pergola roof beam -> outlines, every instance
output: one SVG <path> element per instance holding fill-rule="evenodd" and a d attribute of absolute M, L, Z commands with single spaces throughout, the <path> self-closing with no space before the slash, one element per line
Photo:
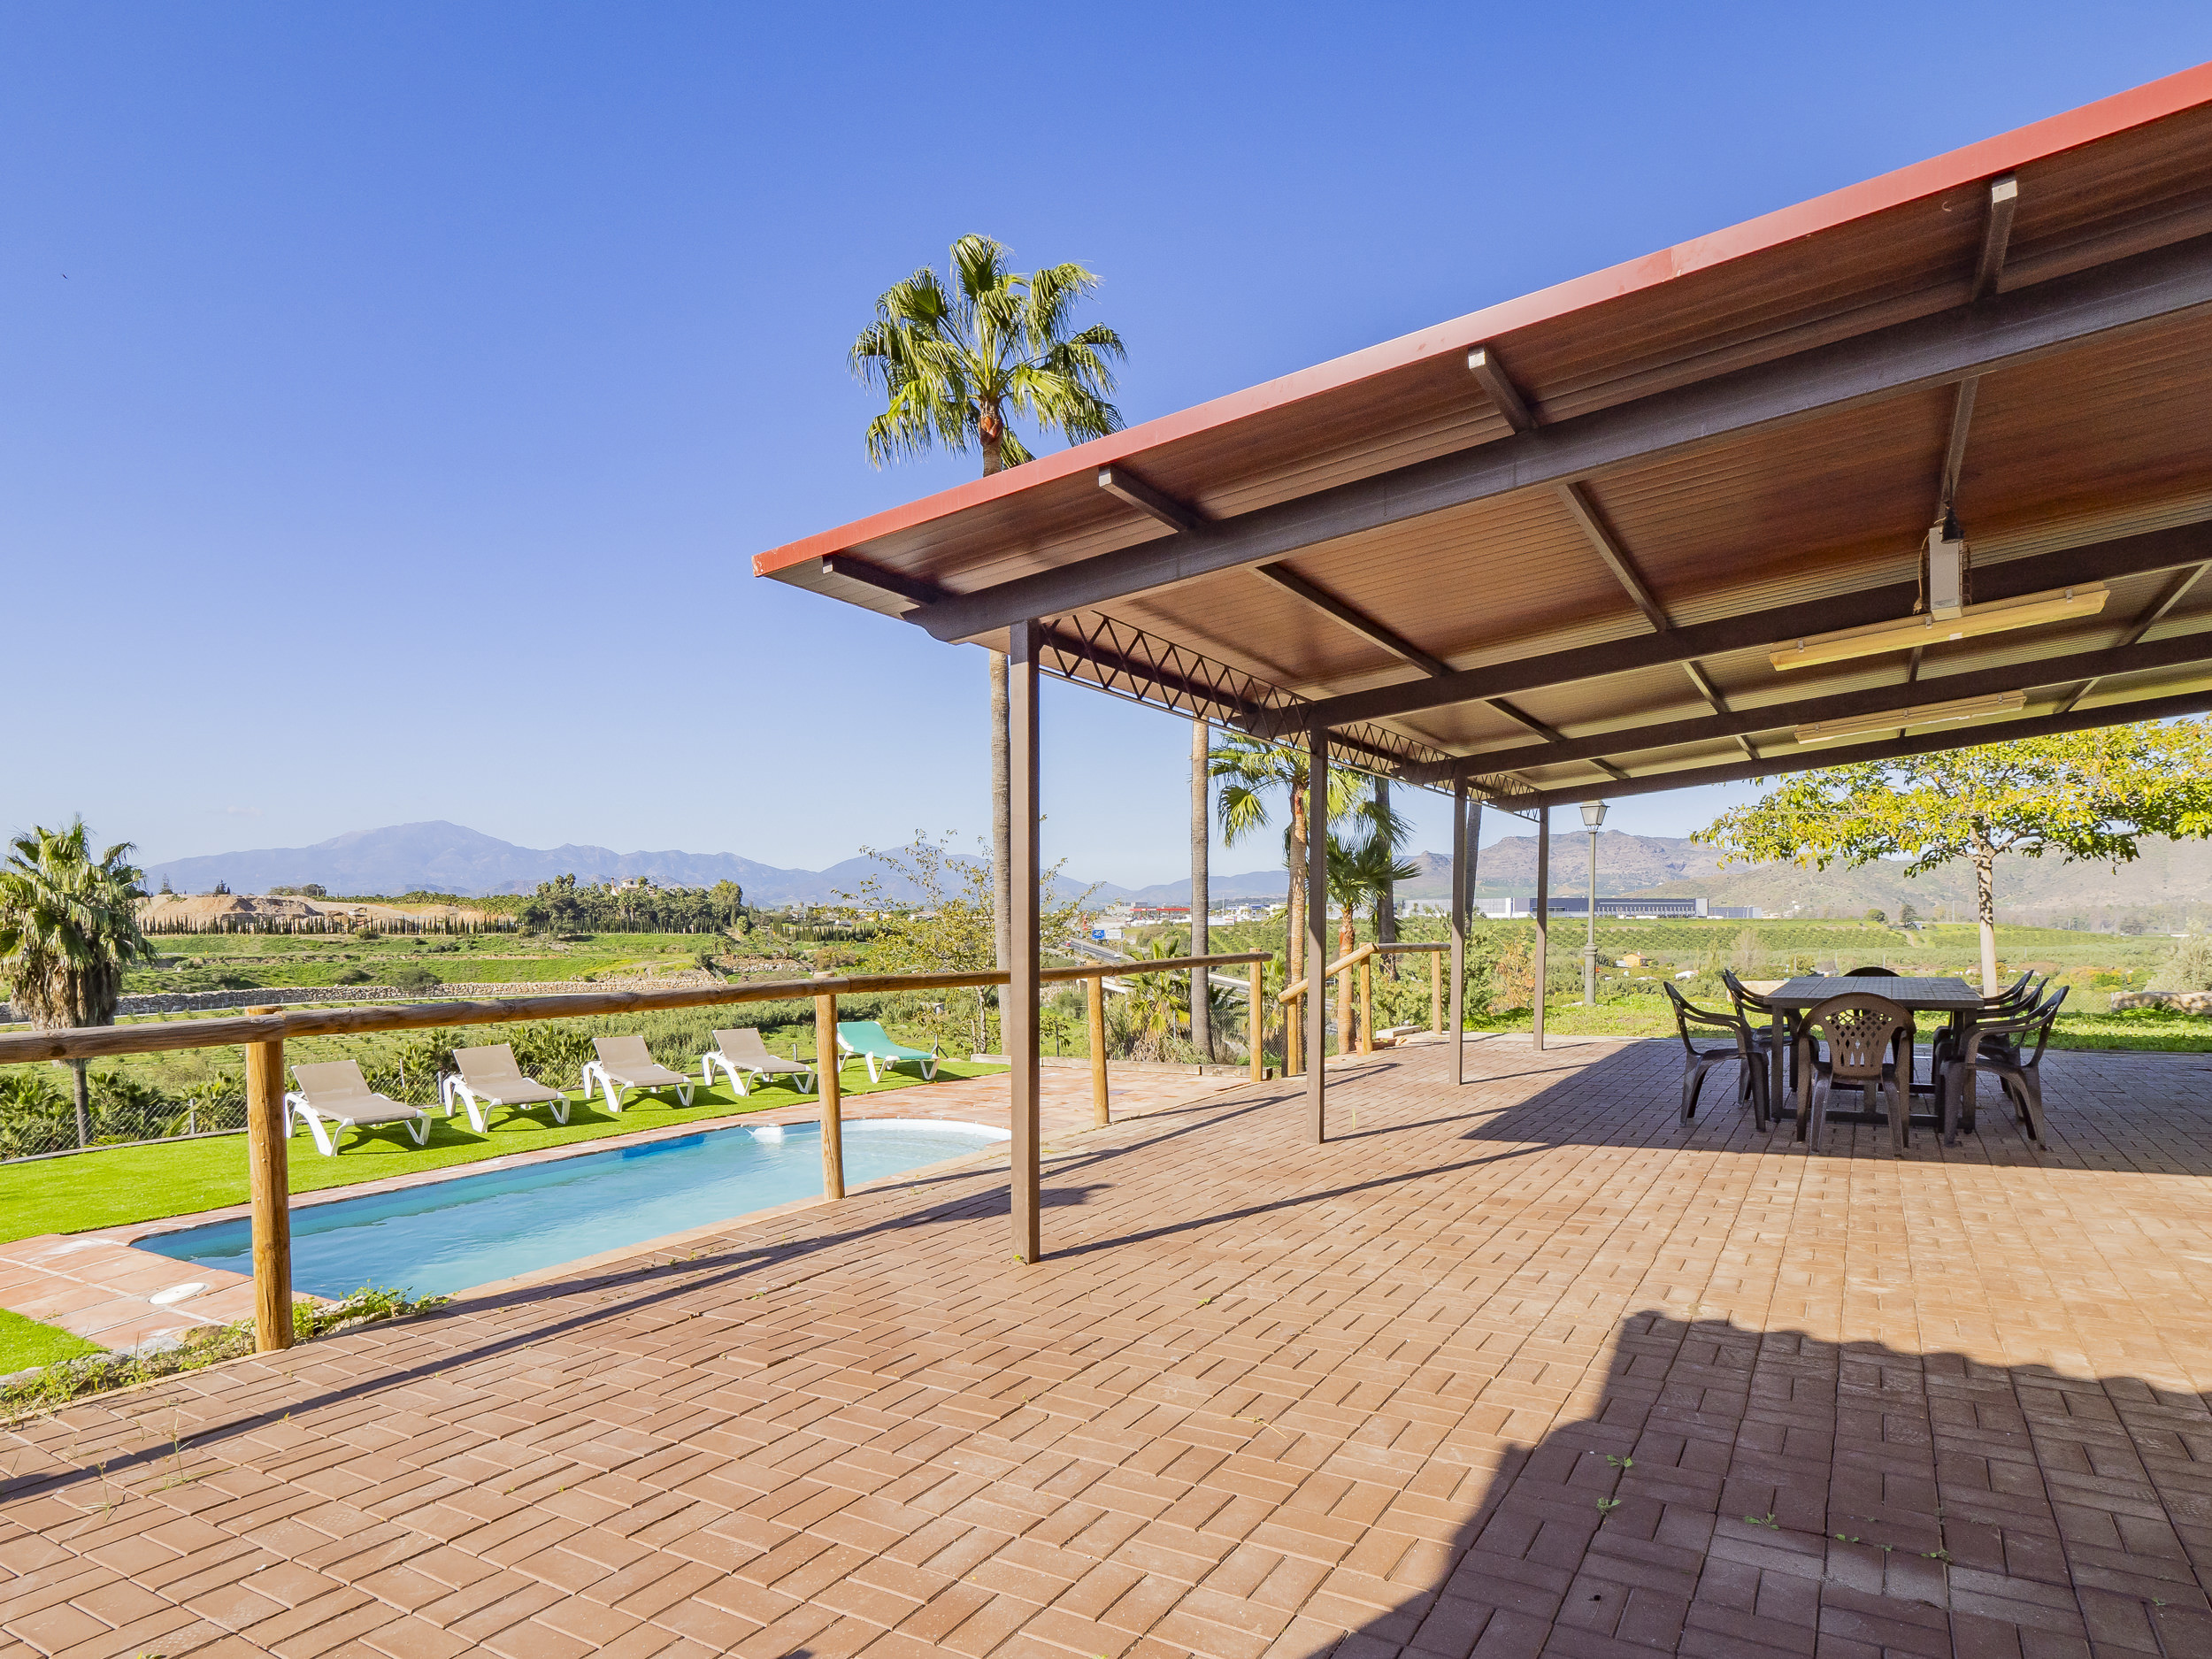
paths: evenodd
<path fill-rule="evenodd" d="M 2084 678 L 2147 672 L 2212 661 L 2212 630 L 2147 644 L 2131 641 L 2128 645 L 2066 657 L 2017 663 L 1909 684 L 1865 687 L 1798 700 L 1556 741 L 1544 745 L 1496 749 L 1455 759 L 1444 775 L 1473 775 L 1541 767 L 1791 728 L 1823 721 L 1901 712 L 1934 695 L 1949 700 L 2066 686 Z"/>
<path fill-rule="evenodd" d="M 2072 345 L 2212 305 L 2212 238 L 2198 238 L 1736 371 L 1110 553 L 1094 556 L 927 606 L 915 618 L 937 638 L 958 641 L 991 633 L 1023 618 L 1086 609 L 1221 571 L 1281 557 L 1317 543 L 1533 487 L 1580 480 L 1632 463 L 1694 450 L 1827 411 L 1841 410 L 2029 360 Z"/>
<path fill-rule="evenodd" d="M 1516 434 L 1532 431 L 1540 424 L 1532 408 L 1499 361 L 1494 348 L 1487 343 L 1472 348 L 1468 353 L 1467 366 L 1502 419 Z"/>
<path fill-rule="evenodd" d="M 1558 730 L 1540 720 L 1504 698 L 1492 698 L 1485 700 L 1492 709 L 1544 739 L 1548 744 L 1559 744 L 1567 741 Z M 1488 769 L 1496 772 L 1517 776 L 1520 771 L 1531 763 L 1518 757 L 1524 751 L 1515 750 L 1516 758 L 1508 766 Z M 1592 757 L 1592 764 L 1609 777 L 1617 779 L 1626 776 L 1619 769 L 1603 759 Z M 1480 774 L 1471 767 L 1460 774 L 1471 778 Z"/>
<path fill-rule="evenodd" d="M 2200 565 L 2175 574 L 2151 605 L 2147 608 L 2119 641 L 2116 652 L 2137 647 L 2149 631 L 2165 618 L 2193 588 L 2212 565 Z M 2086 679 L 2062 703 L 2060 712 L 2070 711 L 2094 687 L 2100 679 L 2127 671 L 2120 668 L 2105 668 Z"/>
<path fill-rule="evenodd" d="M 1330 726 L 1398 717 L 1449 704 L 1509 696 L 1522 691 L 1745 650 L 1775 649 L 1805 635 L 1897 620 L 1909 615 L 1919 591 L 1916 580 L 1854 589 L 1812 601 L 1691 625 L 1663 634 L 1639 635 L 1455 672 L 1448 677 L 1391 684 L 1323 700 L 1311 711 Z M 2212 525 L 2199 523 L 1990 565 L 1977 571 L 1978 597 L 1984 601 L 2015 597 L 2064 586 L 2142 574 L 2212 561 Z M 1282 720 L 1281 730 L 1295 729 L 1308 711 L 1290 710 L 1255 718 Z"/>
<path fill-rule="evenodd" d="M 907 602 L 911 607 L 925 608 L 945 601 L 951 596 L 947 590 L 925 579 L 909 576 L 846 552 L 825 556 L 821 562 L 822 573 L 863 583 Z"/>
<path fill-rule="evenodd" d="M 1607 799 L 1749 780 L 1973 747 L 1979 743 L 1993 743 L 2152 720 L 2186 717 L 2212 711 L 2212 688 L 2060 714 L 1990 722 L 1968 737 L 1955 726 L 1920 735 L 1857 745 L 1826 746 L 1760 761 L 1638 775 L 1599 788 L 1598 795 Z M 1522 805 L 1537 810 L 1589 799 L 1593 787 L 1586 783 L 1544 791 L 1519 800 Z"/>
<path fill-rule="evenodd" d="M 1556 495 L 1614 578 L 1654 629 L 1663 633 L 1672 626 L 1666 612 L 1635 565 L 1601 518 L 1583 488 L 1575 482 L 1558 486 Z"/>
<path fill-rule="evenodd" d="M 1993 180 L 1989 186 L 1984 237 L 1971 292 L 1973 301 L 1984 300 L 1998 290 L 2008 250 L 2012 223 L 2018 199 L 2018 185 L 2015 175 L 2008 173 Z"/>
<path fill-rule="evenodd" d="M 1957 488 L 1965 457 L 1969 434 L 1978 384 L 1979 376 L 1969 376 L 1959 382 L 1955 394 L 1946 454 L 1939 490 L 1938 517 L 1950 511 L 1955 500 Z"/>
<path fill-rule="evenodd" d="M 1422 649 L 1349 603 L 1280 563 L 1256 566 L 1256 573 L 1331 617 L 1355 634 L 1433 677 L 1444 677 L 1453 672 L 1448 664 Z"/>
<path fill-rule="evenodd" d="M 1123 466 L 1112 465 L 1099 468 L 1096 480 L 1100 489 L 1175 530 L 1182 532 L 1196 531 L 1209 522 L 1204 514 L 1153 488 Z"/>

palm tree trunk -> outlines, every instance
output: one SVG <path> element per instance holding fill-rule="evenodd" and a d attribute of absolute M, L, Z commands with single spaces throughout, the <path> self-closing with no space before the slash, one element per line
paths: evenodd
<path fill-rule="evenodd" d="M 1210 824 L 1208 776 L 1208 724 L 1202 718 L 1192 720 L 1191 783 L 1191 847 L 1192 873 L 1190 954 L 1200 957 L 1209 953 L 1209 862 Z M 1210 1038 L 1209 970 L 1195 967 L 1191 974 L 1190 1039 L 1202 1062 L 1213 1059 Z"/>
<path fill-rule="evenodd" d="M 1004 653 L 989 652 L 990 669 L 995 966 L 1002 972 L 1009 968 L 1012 953 L 1012 828 L 1010 819 L 1010 765 L 1009 664 Z M 1005 987 L 997 991 L 1002 1023 Z M 979 1021 L 982 1000 L 979 995 Z"/>
<path fill-rule="evenodd" d="M 82 1058 L 70 1062 L 73 1076 L 73 1097 L 77 1144 L 81 1148 L 89 1145 L 89 1124 L 88 1062 Z"/>

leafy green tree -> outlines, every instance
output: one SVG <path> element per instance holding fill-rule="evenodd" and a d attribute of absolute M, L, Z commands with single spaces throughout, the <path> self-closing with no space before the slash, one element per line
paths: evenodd
<path fill-rule="evenodd" d="M 0 973 L 7 977 L 11 1000 L 43 1030 L 111 1025 L 127 966 L 155 955 L 138 922 L 137 905 L 147 896 L 141 871 L 127 861 L 133 845 L 119 842 L 95 858 L 81 817 L 58 833 L 39 826 L 12 841 L 12 856 L 0 870 Z M 73 1062 L 78 1144 L 89 1141 L 89 1106 L 86 1062 Z"/>
<path fill-rule="evenodd" d="M 1881 858 L 1904 859 L 1910 877 L 1963 856 L 1975 872 L 1985 990 L 1998 989 L 1993 882 L 1995 860 L 2006 853 L 2124 863 L 2134 859 L 2142 836 L 2183 838 L 2212 836 L 2212 720 L 2193 719 L 1993 743 L 1933 755 L 1853 764 L 1801 774 L 1749 804 L 1727 812 L 1698 834 L 1735 862 L 1793 862 L 1820 869 L 1839 859 L 1854 867 Z"/>
<path fill-rule="evenodd" d="M 941 446 L 957 453 L 978 448 L 986 477 L 1033 457 L 1009 422 L 1017 414 L 1076 443 L 1120 429 L 1123 419 L 1109 397 L 1115 385 L 1111 365 L 1126 355 L 1118 334 L 1102 324 L 1071 331 L 1073 308 L 1099 286 L 1095 274 L 1070 262 L 1024 274 L 1009 269 L 1009 250 L 991 238 L 971 234 L 951 245 L 948 283 L 926 265 L 878 297 L 875 319 L 856 338 L 849 358 L 855 375 L 885 393 L 887 406 L 865 431 L 866 451 L 874 465 Z M 1000 876 L 995 906 L 995 965 L 1004 967 L 1010 945 L 1010 755 L 1007 729 L 1008 683 L 1004 654 L 990 652 L 993 775 L 993 865 Z"/>
<path fill-rule="evenodd" d="M 952 858 L 945 844 L 918 831 L 910 845 L 888 851 L 864 847 L 862 853 L 877 860 L 922 894 L 919 907 L 896 905 L 887 895 L 881 876 L 871 872 L 856 893 L 839 892 L 838 899 L 856 909 L 886 916 L 872 949 L 872 966 L 886 972 L 986 972 L 996 966 L 995 873 L 989 861 Z M 1040 936 L 1044 941 L 1064 937 L 1072 931 L 1088 892 L 1071 900 L 1056 900 L 1053 890 L 1061 867 L 1056 864 L 1040 877 Z M 990 1035 L 980 995 L 951 994 L 942 1006 L 960 1010 L 973 1052 L 987 1049 Z"/>

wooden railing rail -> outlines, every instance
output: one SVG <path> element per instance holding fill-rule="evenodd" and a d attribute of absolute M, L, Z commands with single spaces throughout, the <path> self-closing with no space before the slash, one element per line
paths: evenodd
<path fill-rule="evenodd" d="M 1375 955 L 1379 948 L 1371 942 L 1359 947 L 1325 967 L 1321 977 L 1325 980 L 1355 965 L 1364 963 Z M 1302 977 L 1278 995 L 1278 1005 L 1287 1004 L 1305 994 L 1309 981 Z"/>
<path fill-rule="evenodd" d="M 257 1346 L 264 1352 L 292 1346 L 288 1164 L 283 1043 L 290 1039 L 594 1017 L 774 1001 L 810 1001 L 815 1013 L 826 1198 L 844 1196 L 840 1078 L 834 1063 L 838 996 L 986 987 L 1008 985 L 1009 972 L 993 972 L 874 975 L 824 973 L 808 978 L 743 983 L 302 1010 L 255 1009 L 242 1016 L 0 1034 L 0 1064 L 104 1057 L 213 1047 L 245 1045 Z M 1247 964 L 1249 974 L 1251 1068 L 1254 1080 L 1263 1078 L 1261 968 L 1270 954 L 1256 951 L 1044 970 L 1042 981 L 1089 980 L 1094 1117 L 1101 1125 L 1110 1121 L 1103 1048 L 1102 979 Z"/>
<path fill-rule="evenodd" d="M 1444 954 L 1451 949 L 1448 942 L 1423 942 L 1366 943 L 1326 965 L 1321 976 L 1325 982 L 1356 967 L 1360 974 L 1359 1053 L 1373 1053 L 1372 987 L 1372 960 L 1379 956 L 1407 954 L 1431 954 L 1432 1030 L 1440 1036 L 1444 1031 L 1442 965 Z M 1280 1007 L 1294 1004 L 1307 993 L 1310 979 L 1302 977 L 1279 993 L 1276 1001 Z M 1339 1032 L 1340 1054 L 1345 1052 L 1343 1033 Z"/>
<path fill-rule="evenodd" d="M 1272 952 L 1250 952 L 1171 958 L 1136 958 L 1128 962 L 1113 964 L 1097 963 L 1041 970 L 1040 980 L 1052 982 L 1103 977 L 1118 977 L 1166 972 L 1186 971 L 1202 966 L 1263 964 L 1271 959 Z"/>

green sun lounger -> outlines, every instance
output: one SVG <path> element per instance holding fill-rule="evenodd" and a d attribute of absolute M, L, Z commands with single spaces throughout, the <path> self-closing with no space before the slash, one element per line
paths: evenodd
<path fill-rule="evenodd" d="M 840 1071 L 849 1058 L 864 1059 L 872 1083 L 879 1080 L 882 1071 L 897 1064 L 907 1063 L 918 1064 L 924 1081 L 933 1080 L 939 1059 L 936 1050 L 924 1051 L 902 1046 L 891 1040 L 878 1021 L 839 1021 L 837 1031 Z"/>

